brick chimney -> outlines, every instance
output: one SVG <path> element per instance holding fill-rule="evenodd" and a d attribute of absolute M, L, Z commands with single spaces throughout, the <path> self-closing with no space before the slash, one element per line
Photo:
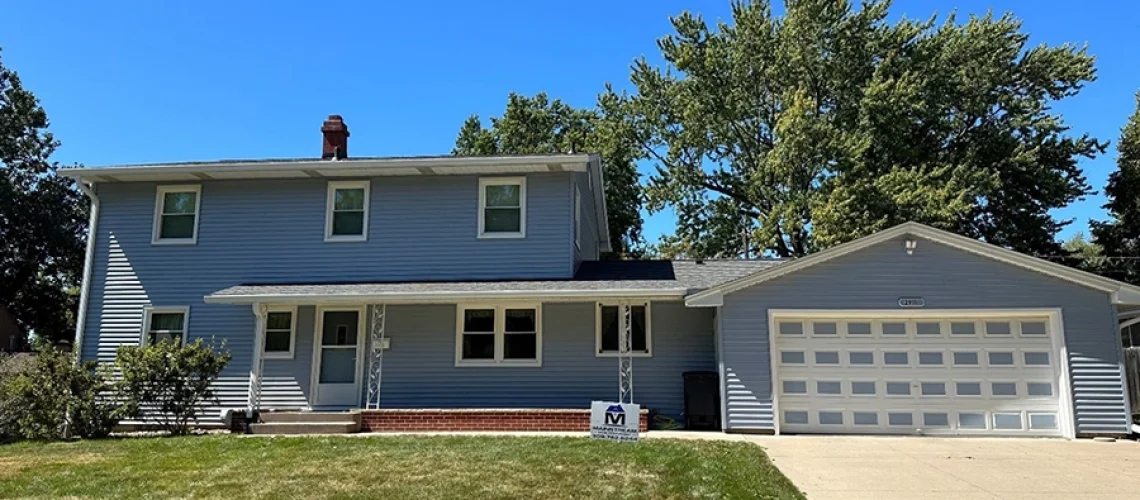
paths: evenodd
<path fill-rule="evenodd" d="M 322 155 L 322 159 L 332 159 L 330 158 L 342 159 L 347 158 L 348 154 L 347 144 L 350 133 L 341 116 L 339 115 L 330 115 L 323 123 L 321 129 L 323 137 Z"/>

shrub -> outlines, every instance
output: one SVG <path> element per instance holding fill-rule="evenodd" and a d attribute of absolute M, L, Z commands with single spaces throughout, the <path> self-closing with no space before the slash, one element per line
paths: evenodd
<path fill-rule="evenodd" d="M 34 356 L 11 357 L 0 376 L 0 429 L 0 434 L 7 434 L 11 437 L 38 440 L 62 439 L 74 435 L 87 438 L 105 437 L 118 422 L 119 412 L 106 371 L 99 368 L 95 362 L 77 363 L 71 354 L 56 349 L 47 342 L 36 342 Z"/>
<path fill-rule="evenodd" d="M 213 386 L 232 357 L 224 348 L 224 342 L 219 350 L 199 339 L 193 343 L 183 345 L 176 342 L 165 341 L 145 346 L 124 346 L 119 348 L 116 359 L 116 365 L 121 377 L 118 382 L 118 395 L 122 400 L 124 414 L 134 418 L 153 420 L 164 430 L 177 436 L 188 433 L 191 422 L 195 422 L 203 404 L 217 401 Z"/>

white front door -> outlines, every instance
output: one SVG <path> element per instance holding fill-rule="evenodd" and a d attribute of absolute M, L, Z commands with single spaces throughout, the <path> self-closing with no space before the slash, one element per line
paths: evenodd
<path fill-rule="evenodd" d="M 364 338 L 363 326 L 364 308 L 340 309 L 322 309 L 319 312 L 316 332 L 314 360 L 315 398 L 314 406 L 358 406 L 361 398 L 360 384 L 362 343 Z"/>

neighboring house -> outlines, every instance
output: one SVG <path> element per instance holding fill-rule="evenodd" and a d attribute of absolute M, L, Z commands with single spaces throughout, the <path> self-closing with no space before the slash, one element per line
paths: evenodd
<path fill-rule="evenodd" d="M 6 306 L 0 304 L 0 352 L 16 352 L 25 351 L 26 337 L 22 329 Z"/>
<path fill-rule="evenodd" d="M 583 154 L 501 157 L 352 158 L 347 155 L 348 130 L 338 116 L 324 122 L 323 158 L 165 164 L 64 170 L 93 197 L 91 234 L 78 335 L 82 358 L 111 361 L 118 346 L 171 338 L 224 340 L 234 357 L 218 386 L 222 408 L 246 410 L 362 410 L 369 429 L 413 429 L 426 420 L 462 428 L 558 428 L 582 428 L 590 401 L 619 399 L 619 381 L 631 382 L 633 402 L 675 419 L 684 412 L 683 371 L 718 371 L 723 425 L 727 431 L 1070 436 L 1129 432 L 1116 314 L 1140 305 L 1140 289 L 911 222 L 795 261 L 601 261 L 609 246 L 600 158 Z M 620 357 L 620 332 L 627 332 L 633 353 Z M 633 377 L 619 377 L 619 360 L 631 360 Z"/>

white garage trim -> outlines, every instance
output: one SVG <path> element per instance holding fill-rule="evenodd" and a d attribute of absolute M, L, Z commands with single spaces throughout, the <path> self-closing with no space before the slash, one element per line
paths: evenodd
<path fill-rule="evenodd" d="M 778 349 L 776 343 L 778 327 L 777 320 L 783 318 L 810 319 L 905 319 L 909 320 L 969 318 L 973 319 L 1030 317 L 1047 318 L 1053 354 L 1060 366 L 1058 423 L 1062 436 L 1071 439 L 1076 436 L 1072 390 L 1070 380 L 1070 364 L 1065 340 L 1061 308 L 1023 308 L 1018 309 L 873 310 L 869 309 L 847 310 L 833 309 L 829 310 L 817 309 L 806 310 L 796 309 L 768 309 L 768 345 L 770 353 L 769 363 L 771 374 L 770 380 L 774 430 L 777 435 L 781 433 L 780 392 Z"/>

